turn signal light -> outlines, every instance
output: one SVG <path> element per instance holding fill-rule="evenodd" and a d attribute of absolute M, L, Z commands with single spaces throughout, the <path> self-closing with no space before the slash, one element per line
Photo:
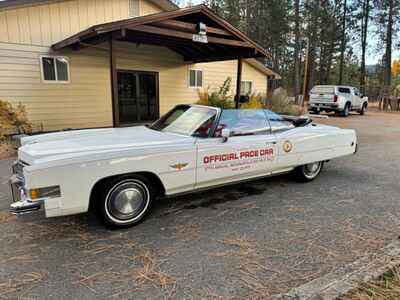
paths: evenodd
<path fill-rule="evenodd" d="M 29 199 L 34 200 L 45 198 L 53 198 L 60 197 L 61 195 L 60 186 L 50 186 L 48 187 L 29 189 L 28 193 L 29 197 Z"/>
<path fill-rule="evenodd" d="M 30 199 L 34 200 L 35 199 L 39 198 L 39 190 L 37 189 L 32 189 L 28 191 L 30 192 L 29 193 Z"/>

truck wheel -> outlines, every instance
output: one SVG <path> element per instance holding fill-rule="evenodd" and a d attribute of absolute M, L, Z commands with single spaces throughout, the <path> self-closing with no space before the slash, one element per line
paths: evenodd
<path fill-rule="evenodd" d="M 294 175 L 296 180 L 300 182 L 309 182 L 315 179 L 321 172 L 323 168 L 323 163 L 321 160 L 320 162 L 316 162 L 300 166 L 294 169 Z"/>
<path fill-rule="evenodd" d="M 360 111 L 359 110 L 360 115 L 364 115 L 367 109 L 367 104 L 365 103 L 364 102 Z"/>
<path fill-rule="evenodd" d="M 311 110 L 312 114 L 319 115 L 320 114 L 320 110 L 316 109 L 312 109 L 314 110 Z"/>
<path fill-rule="evenodd" d="M 350 109 L 350 105 L 348 104 L 346 104 L 342 112 L 342 116 L 345 117 L 347 117 L 349 114 Z"/>
<path fill-rule="evenodd" d="M 149 181 L 145 177 L 137 175 L 137 176 L 119 178 L 106 182 L 101 193 L 102 197 L 99 211 L 104 222 L 109 226 L 121 228 L 136 225 L 146 217 L 150 210 L 155 194 Z"/>

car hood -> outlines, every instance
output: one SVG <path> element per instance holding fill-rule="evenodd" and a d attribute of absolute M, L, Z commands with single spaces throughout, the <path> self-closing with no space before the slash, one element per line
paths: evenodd
<path fill-rule="evenodd" d="M 175 134 L 162 132 L 150 129 L 144 126 L 138 126 L 134 127 L 97 129 L 66 131 L 32 136 L 26 137 L 21 139 L 21 146 L 18 152 L 19 159 L 30 165 L 41 162 L 51 160 L 56 160 L 86 156 L 92 156 L 98 154 L 112 153 L 117 154 L 117 152 L 128 151 L 136 149 L 158 148 L 183 143 L 189 143 L 193 142 L 193 138 Z"/>

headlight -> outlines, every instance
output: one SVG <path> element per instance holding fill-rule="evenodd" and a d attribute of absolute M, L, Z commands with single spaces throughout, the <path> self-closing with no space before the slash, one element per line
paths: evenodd
<path fill-rule="evenodd" d="M 35 200 L 43 198 L 53 198 L 60 197 L 61 195 L 60 186 L 51 186 L 47 187 L 30 189 L 28 191 L 29 198 L 32 200 Z"/>

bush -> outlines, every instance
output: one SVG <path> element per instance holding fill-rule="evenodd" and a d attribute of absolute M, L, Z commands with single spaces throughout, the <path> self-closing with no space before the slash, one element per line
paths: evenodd
<path fill-rule="evenodd" d="M 22 104 L 18 104 L 16 107 L 12 106 L 10 102 L 0 100 L 0 139 L 4 139 L 7 133 L 24 133 L 31 132 L 32 126 L 28 120 L 27 115 L 25 108 Z"/>
<path fill-rule="evenodd" d="M 265 106 L 262 100 L 262 96 L 259 94 L 257 95 L 254 94 L 250 95 L 250 98 L 248 102 L 241 104 L 240 108 L 243 109 L 264 109 L 265 107 Z"/>
<path fill-rule="evenodd" d="M 217 91 L 210 92 L 209 88 L 203 91 L 199 91 L 199 96 L 200 100 L 196 104 L 217 107 L 225 109 L 233 108 L 235 107 L 233 99 L 231 95 L 229 95 L 232 80 L 231 77 L 228 77 Z"/>
<path fill-rule="evenodd" d="M 301 115 L 303 112 L 303 108 L 293 103 L 292 102 L 288 96 L 286 90 L 280 88 L 276 90 L 275 90 L 267 106 L 269 109 L 277 113 L 287 115 L 296 115 L 294 116 Z"/>

